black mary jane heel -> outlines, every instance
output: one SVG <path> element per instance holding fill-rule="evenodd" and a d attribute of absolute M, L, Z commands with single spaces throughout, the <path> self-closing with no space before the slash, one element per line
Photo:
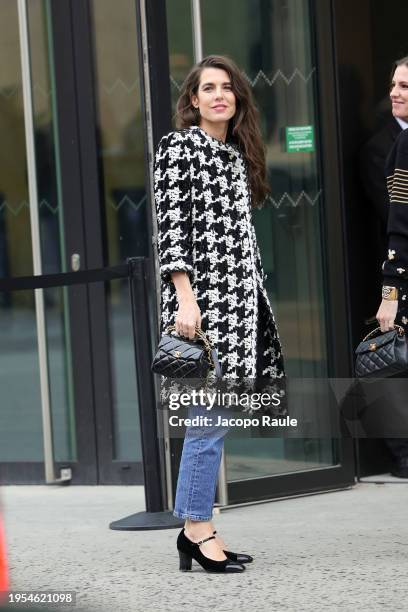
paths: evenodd
<path fill-rule="evenodd" d="M 208 572 L 219 573 L 239 573 L 244 571 L 245 567 L 240 563 L 234 561 L 228 558 L 224 560 L 220 561 L 213 560 L 203 555 L 199 547 L 205 542 L 215 538 L 214 534 L 196 543 L 187 538 L 183 528 L 178 536 L 177 543 L 177 547 L 179 554 L 180 564 L 179 569 L 182 571 L 190 571 L 192 568 L 192 559 L 194 559 L 200 564 L 202 568 Z"/>

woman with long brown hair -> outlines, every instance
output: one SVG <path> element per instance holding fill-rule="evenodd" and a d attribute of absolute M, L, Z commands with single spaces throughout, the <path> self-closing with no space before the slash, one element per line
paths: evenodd
<path fill-rule="evenodd" d="M 159 144 L 155 161 L 155 196 L 158 226 L 158 250 L 161 279 L 161 333 L 173 323 L 178 334 L 193 340 L 197 326 L 201 328 L 215 348 L 226 379 L 284 378 L 284 372 L 280 343 L 272 311 L 264 284 L 265 279 L 252 220 L 252 208 L 263 204 L 268 192 L 264 149 L 258 124 L 258 114 L 247 82 L 234 62 L 224 56 L 208 56 L 194 66 L 183 85 L 177 106 L 177 130 L 163 137 Z M 226 545 L 214 530 L 211 520 L 224 437 L 229 427 L 205 426 L 187 426 L 180 467 L 173 515 L 187 520 L 177 539 L 181 570 L 191 569 L 192 557 L 208 572 L 239 572 L 252 560 L 251 556 L 226 550 Z"/>

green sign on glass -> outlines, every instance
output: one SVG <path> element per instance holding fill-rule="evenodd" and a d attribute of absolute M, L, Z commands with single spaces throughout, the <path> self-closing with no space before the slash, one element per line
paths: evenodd
<path fill-rule="evenodd" d="M 314 139 L 314 131 L 312 125 L 307 125 L 305 126 L 294 126 L 286 127 L 286 150 L 288 153 L 299 152 L 315 152 Z"/>

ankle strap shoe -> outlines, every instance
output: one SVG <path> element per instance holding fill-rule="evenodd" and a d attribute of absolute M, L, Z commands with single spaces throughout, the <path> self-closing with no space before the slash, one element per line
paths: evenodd
<path fill-rule="evenodd" d="M 184 527 L 180 532 L 177 539 L 177 547 L 179 554 L 180 564 L 179 569 L 182 571 L 188 571 L 192 569 L 192 559 L 194 559 L 200 564 L 202 568 L 208 572 L 217 573 L 238 573 L 242 572 L 246 569 L 243 565 L 228 558 L 224 560 L 220 561 L 213 560 L 203 555 L 199 547 L 205 542 L 215 538 L 214 535 L 195 543 L 185 536 Z"/>

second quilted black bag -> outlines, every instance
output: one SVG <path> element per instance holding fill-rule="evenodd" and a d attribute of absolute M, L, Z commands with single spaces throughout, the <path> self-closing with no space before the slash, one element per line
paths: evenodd
<path fill-rule="evenodd" d="M 153 372 L 171 378 L 195 378 L 199 379 L 206 378 L 212 368 L 214 368 L 217 378 L 222 378 L 222 372 L 216 351 L 211 345 L 203 331 L 197 327 L 195 332 L 198 340 L 190 340 L 180 336 L 169 333 L 175 330 L 175 325 L 168 327 L 160 340 L 156 354 L 153 360 L 151 368 Z"/>
<path fill-rule="evenodd" d="M 401 326 L 395 325 L 393 330 L 381 334 L 379 327 L 370 332 L 357 347 L 355 352 L 356 356 L 355 373 L 357 377 L 363 378 L 379 378 L 388 377 L 408 370 L 408 350 L 407 341 L 404 330 Z"/>

